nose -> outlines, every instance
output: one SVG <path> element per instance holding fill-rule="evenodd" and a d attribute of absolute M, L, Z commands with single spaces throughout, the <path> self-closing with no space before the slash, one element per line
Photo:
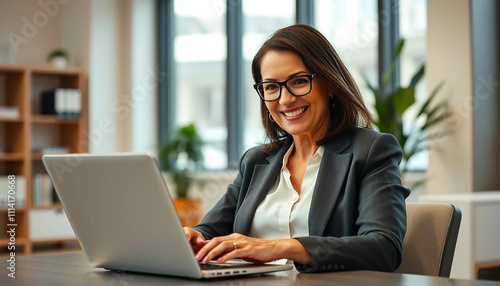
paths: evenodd
<path fill-rule="evenodd" d="M 296 97 L 290 93 L 286 87 L 282 85 L 281 90 L 281 96 L 279 100 L 279 104 L 282 105 L 286 106 L 296 101 Z"/>

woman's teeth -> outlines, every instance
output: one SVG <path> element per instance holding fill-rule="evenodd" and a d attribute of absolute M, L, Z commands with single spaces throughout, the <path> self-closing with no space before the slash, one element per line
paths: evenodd
<path fill-rule="evenodd" d="M 304 107 L 299 109 L 298 109 L 291 112 L 282 112 L 286 115 L 284 116 L 290 117 L 294 117 L 299 115 L 304 112 L 306 108 Z"/>

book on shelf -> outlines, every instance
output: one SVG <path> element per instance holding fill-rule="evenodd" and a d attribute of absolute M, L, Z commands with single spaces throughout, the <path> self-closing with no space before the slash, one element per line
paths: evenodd
<path fill-rule="evenodd" d="M 0 106 L 0 118 L 14 119 L 18 119 L 20 115 L 19 114 L 19 108 L 15 106 Z"/>
<path fill-rule="evenodd" d="M 15 207 L 21 207 L 25 206 L 26 194 L 26 187 L 25 180 L 24 176 L 16 175 L 14 180 L 15 184 L 15 189 L 14 187 L 15 192 L 14 197 Z M 0 178 L 0 184 L 1 188 L 0 197 L 0 208 L 7 208 L 9 203 L 9 185 L 13 185 L 8 183 L 8 175 L 2 175 Z"/>
<path fill-rule="evenodd" d="M 55 115 L 59 118 L 64 119 L 78 119 L 81 111 L 81 92 L 79 89 L 61 88 L 57 88 L 57 89 L 45 91 L 41 93 L 41 107 L 40 114 L 47 115 Z"/>
<path fill-rule="evenodd" d="M 50 178 L 47 173 L 34 173 L 33 178 L 32 186 L 33 184 L 32 195 L 32 202 L 34 206 L 52 205 L 54 202 L 54 188 Z"/>

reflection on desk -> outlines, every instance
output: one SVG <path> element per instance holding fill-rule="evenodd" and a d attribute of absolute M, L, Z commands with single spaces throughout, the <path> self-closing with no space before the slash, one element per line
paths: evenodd
<path fill-rule="evenodd" d="M 16 279 L 8 278 L 5 266 L 0 281 L 0 285 L 107 285 L 122 285 L 126 286 L 141 285 L 225 285 L 229 286 L 276 285 L 399 285 L 416 285 L 420 286 L 431 285 L 456 285 L 465 286 L 469 285 L 480 286 L 496 285 L 500 286 L 500 282 L 472 280 L 461 280 L 417 275 L 389 273 L 370 271 L 335 272 L 327 273 L 305 274 L 293 270 L 268 274 L 236 277 L 203 281 L 148 274 L 116 272 L 97 269 L 90 267 L 82 253 L 74 253 L 46 256 L 31 256 L 19 258 L 16 262 Z"/>

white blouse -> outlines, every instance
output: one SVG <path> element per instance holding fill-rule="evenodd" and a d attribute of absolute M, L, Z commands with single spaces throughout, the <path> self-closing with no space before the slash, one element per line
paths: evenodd
<path fill-rule="evenodd" d="M 291 175 L 287 167 L 287 161 L 294 147 L 293 143 L 283 158 L 283 166 L 275 184 L 270 190 L 265 198 L 257 208 L 253 220 L 249 236 L 265 239 L 290 238 L 305 236 L 309 236 L 309 231 L 308 220 L 312 197 L 320 165 L 324 150 L 324 146 L 320 146 L 314 155 L 309 159 L 302 182 L 300 196 L 293 186 L 290 179 Z"/>

